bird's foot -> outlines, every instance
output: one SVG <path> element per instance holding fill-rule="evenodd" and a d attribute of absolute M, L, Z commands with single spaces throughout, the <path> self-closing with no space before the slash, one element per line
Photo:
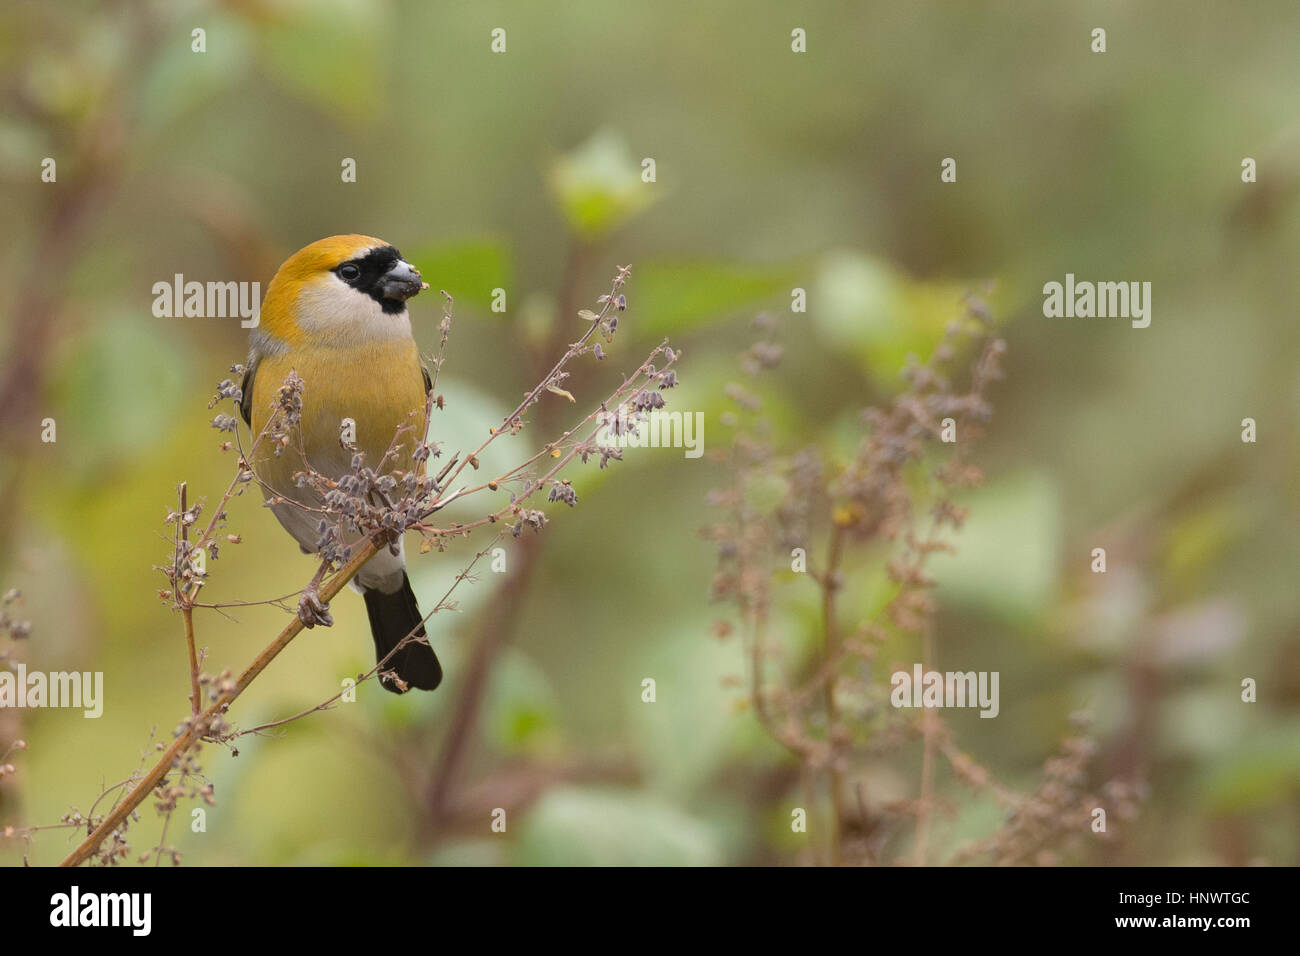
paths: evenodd
<path fill-rule="evenodd" d="M 314 585 L 303 591 L 298 607 L 298 616 L 306 628 L 312 628 L 318 625 L 329 627 L 334 623 L 327 603 L 321 601 L 316 587 Z"/>

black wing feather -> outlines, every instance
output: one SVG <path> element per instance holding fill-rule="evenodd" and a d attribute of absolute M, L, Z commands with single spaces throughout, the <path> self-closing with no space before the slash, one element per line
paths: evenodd
<path fill-rule="evenodd" d="M 251 427 L 251 409 L 255 375 L 258 365 L 257 361 L 250 361 L 243 378 L 241 386 L 241 397 L 239 406 L 241 415 L 247 426 Z"/>

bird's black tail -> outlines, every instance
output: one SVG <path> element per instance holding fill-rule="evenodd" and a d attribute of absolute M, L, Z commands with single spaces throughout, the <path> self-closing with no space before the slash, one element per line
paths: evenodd
<path fill-rule="evenodd" d="M 407 577 L 403 574 L 402 586 L 395 592 L 387 594 L 372 588 L 364 590 L 364 597 L 376 650 L 377 660 L 382 661 L 412 630 L 417 637 L 426 637 L 416 599 Z M 432 649 L 427 643 L 411 640 L 388 660 L 381 669 L 381 673 L 391 671 L 410 687 L 433 691 L 438 686 L 443 676 L 440 664 Z M 395 693 L 405 692 L 393 680 L 381 677 L 381 682 L 386 689 Z"/>

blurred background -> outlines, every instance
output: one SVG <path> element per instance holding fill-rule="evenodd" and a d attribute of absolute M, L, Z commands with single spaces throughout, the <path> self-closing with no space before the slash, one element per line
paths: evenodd
<path fill-rule="evenodd" d="M 1121 774 L 1144 784 L 1142 812 L 1086 863 L 1300 863 L 1300 442 L 1300 269 L 1300 67 L 1296 5 L 855 3 L 545 4 L 247 0 L 223 2 L 7 2 L 0 34 L 0 278 L 0 587 L 20 588 L 33 633 L 15 652 L 31 670 L 103 670 L 106 702 L 98 721 L 68 710 L 0 711 L 0 749 L 27 740 L 0 784 L 0 824 L 52 824 L 131 772 L 188 711 L 182 622 L 158 597 L 178 482 L 214 502 L 234 471 L 206 402 L 247 346 L 237 319 L 154 318 L 152 284 L 172 279 L 262 282 L 292 251 L 322 236 L 353 231 L 388 239 L 457 302 L 434 437 L 449 451 L 475 446 L 583 328 L 577 317 L 630 261 L 629 308 L 604 363 L 585 363 L 531 428 L 494 446 L 488 471 L 516 463 L 612 389 L 664 335 L 684 351 L 671 408 L 706 413 L 705 449 L 727 440 L 718 420 L 757 312 L 773 314 L 788 351 L 766 411 L 790 440 L 848 454 L 865 406 L 895 394 L 906 355 L 929 350 L 966 290 L 994 279 L 990 302 L 1010 347 L 992 421 L 974 459 L 986 473 L 954 555 L 938 561 L 937 666 L 1001 672 L 1001 716 L 947 715 L 957 742 L 1011 787 L 1030 791 L 1076 710 L 1092 713 L 1098 779 Z M 789 832 L 799 773 L 744 708 L 742 644 L 714 636 L 729 609 L 709 603 L 708 491 L 722 480 L 717 462 L 650 448 L 604 470 L 576 467 L 577 508 L 550 505 L 545 533 L 510 544 L 507 575 L 483 573 L 429 629 L 448 676 L 440 692 L 397 698 L 367 686 L 357 702 L 199 756 L 217 797 L 204 833 L 191 833 L 186 808 L 165 837 L 189 864 L 736 864 L 808 862 L 808 836 Z M 361 601 L 348 591 L 332 603 L 337 626 L 303 633 L 230 712 L 248 727 L 318 704 L 374 660 Z M 206 601 L 260 600 L 299 589 L 314 569 L 251 493 L 233 503 L 229 525 L 244 538 L 211 564 Z M 1041 287 L 1065 276 L 1153 283 L 1152 322 L 1043 318 Z M 241 669 L 288 618 L 266 606 L 197 617 L 208 670 Z M 941 773 L 933 860 L 997 827 L 998 806 Z M 916 795 L 918 751 L 906 745 L 869 768 L 873 800 Z M 431 607 L 476 544 L 411 558 L 414 590 Z M 0 861 L 56 863 L 73 845 L 65 830 L 0 841 Z M 435 291 L 412 302 L 416 338 L 431 352 L 440 311 Z M 159 840 L 160 821 L 147 802 L 131 842 L 141 852 Z M 1090 573 L 1092 548 L 1107 548 L 1108 572 Z M 508 808 L 507 833 L 488 831 L 495 807 Z M 1092 28 L 1107 29 L 1107 53 L 1090 52 Z M 1242 158 L 1258 161 L 1258 183 L 1241 182 Z M 1245 677 L 1259 681 L 1258 703 L 1240 701 Z M 939 181 L 943 158 L 957 159 L 957 182 Z M 1240 441 L 1244 417 L 1258 422 L 1258 443 Z M 791 29 L 806 29 L 807 53 L 791 52 Z M 807 290 L 808 312 L 791 312 L 793 288 Z M 657 680 L 657 703 L 641 702 L 643 678 Z M 57 441 L 40 441 L 44 418 L 56 419 Z"/>

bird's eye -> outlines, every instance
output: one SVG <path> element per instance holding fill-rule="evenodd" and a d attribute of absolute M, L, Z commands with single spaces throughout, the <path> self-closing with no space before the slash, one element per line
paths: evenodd
<path fill-rule="evenodd" d="M 338 270 L 339 275 L 344 281 L 351 282 L 360 276 L 360 270 L 356 265 L 348 263 L 341 266 Z"/>

